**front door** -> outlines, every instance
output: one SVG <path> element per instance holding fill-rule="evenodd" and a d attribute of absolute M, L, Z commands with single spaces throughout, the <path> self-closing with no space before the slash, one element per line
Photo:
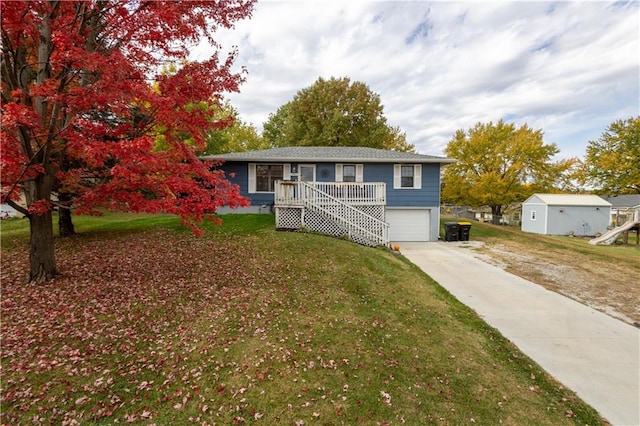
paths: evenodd
<path fill-rule="evenodd" d="M 315 165 L 299 165 L 299 175 L 300 181 L 316 182 L 315 181 Z"/>

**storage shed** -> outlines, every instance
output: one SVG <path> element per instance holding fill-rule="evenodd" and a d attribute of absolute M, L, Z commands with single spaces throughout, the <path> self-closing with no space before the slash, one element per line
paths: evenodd
<path fill-rule="evenodd" d="M 611 204 L 600 197 L 595 195 L 571 194 L 534 194 L 522 203 L 522 221 L 521 230 L 525 232 L 549 235 L 561 235 L 592 236 L 606 232 L 607 228 L 610 224 Z"/>

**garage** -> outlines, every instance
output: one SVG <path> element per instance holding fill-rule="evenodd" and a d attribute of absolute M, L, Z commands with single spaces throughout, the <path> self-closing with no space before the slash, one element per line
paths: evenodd
<path fill-rule="evenodd" d="M 387 209 L 385 213 L 387 222 L 390 226 L 389 231 L 389 240 L 394 242 L 411 241 L 430 241 L 430 209 Z"/>

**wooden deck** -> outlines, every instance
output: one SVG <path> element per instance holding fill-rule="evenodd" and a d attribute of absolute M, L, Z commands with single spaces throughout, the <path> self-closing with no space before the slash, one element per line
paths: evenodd
<path fill-rule="evenodd" d="M 355 242 L 369 246 L 387 245 L 389 225 L 385 222 L 386 188 L 385 183 L 330 183 L 277 181 L 274 190 L 274 204 L 276 216 L 276 228 L 281 229 L 299 229 L 306 228 L 318 232 L 339 237 L 347 237 Z"/>
<path fill-rule="evenodd" d="M 331 203 L 333 199 L 355 206 L 382 206 L 386 205 L 386 186 L 383 182 L 363 183 L 319 182 L 308 182 L 278 181 L 275 186 L 274 203 L 276 207 L 290 207 L 301 206 L 308 202 L 322 202 Z"/>

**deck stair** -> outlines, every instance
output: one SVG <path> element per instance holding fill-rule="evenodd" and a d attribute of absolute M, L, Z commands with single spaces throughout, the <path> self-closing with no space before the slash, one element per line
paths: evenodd
<path fill-rule="evenodd" d="M 385 191 L 384 183 L 317 183 L 316 182 L 276 182 L 275 194 L 276 226 L 279 229 L 308 229 L 312 231 L 340 238 L 347 238 L 357 243 L 370 246 L 387 245 L 389 241 L 388 237 L 389 225 L 384 221 Z"/>

